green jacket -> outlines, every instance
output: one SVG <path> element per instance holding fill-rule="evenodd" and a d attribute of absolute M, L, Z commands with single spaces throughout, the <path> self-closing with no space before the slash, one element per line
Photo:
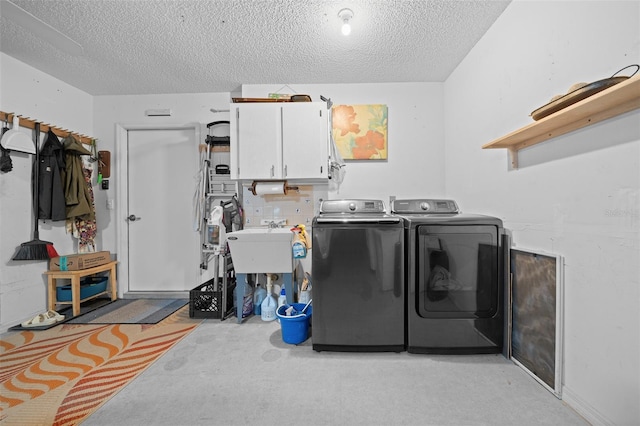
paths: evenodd
<path fill-rule="evenodd" d="M 92 207 L 91 195 L 88 187 L 89 183 L 86 182 L 83 169 L 83 164 L 80 155 L 91 155 L 91 153 L 78 141 L 71 135 L 63 139 L 63 145 L 65 152 L 65 167 L 62 179 L 64 187 L 66 206 L 66 215 L 68 220 L 76 217 L 80 217 L 85 220 L 95 220 L 95 213 Z"/>

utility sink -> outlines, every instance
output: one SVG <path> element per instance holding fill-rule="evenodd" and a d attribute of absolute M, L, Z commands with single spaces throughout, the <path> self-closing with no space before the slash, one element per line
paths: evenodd
<path fill-rule="evenodd" d="M 227 234 L 227 239 L 234 267 L 235 273 L 292 273 L 293 263 L 292 251 L 293 233 L 289 228 L 249 228 Z"/>

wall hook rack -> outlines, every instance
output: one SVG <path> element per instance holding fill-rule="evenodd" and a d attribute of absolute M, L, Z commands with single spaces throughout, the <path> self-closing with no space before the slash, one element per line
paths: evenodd
<path fill-rule="evenodd" d="M 40 124 L 40 129 L 44 134 L 50 130 L 57 136 L 64 138 L 72 135 L 79 140 L 82 144 L 92 145 L 94 138 L 49 124 Z M 20 126 L 34 130 L 36 124 L 39 120 L 27 117 L 24 117 L 18 114 L 17 116 L 20 117 Z M 16 114 L 0 111 L 0 121 L 11 122 Z"/>

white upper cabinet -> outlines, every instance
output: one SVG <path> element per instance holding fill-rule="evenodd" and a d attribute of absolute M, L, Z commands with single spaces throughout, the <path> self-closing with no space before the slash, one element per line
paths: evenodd
<path fill-rule="evenodd" d="M 263 103 L 231 103 L 231 178 L 244 180 L 313 179 L 328 179 L 328 111 L 325 102 L 267 102 Z"/>

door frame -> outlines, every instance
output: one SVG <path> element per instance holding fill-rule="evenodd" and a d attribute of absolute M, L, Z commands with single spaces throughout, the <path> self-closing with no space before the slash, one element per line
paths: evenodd
<path fill-rule="evenodd" d="M 129 292 L 129 266 L 128 257 L 129 253 L 128 236 L 128 230 L 125 219 L 128 215 L 128 132 L 131 130 L 193 130 L 197 144 L 200 139 L 201 127 L 200 123 L 190 123 L 182 124 L 132 124 L 116 123 L 115 134 L 115 155 L 116 159 L 115 168 L 116 183 L 115 188 L 117 194 L 116 199 L 116 237 L 117 259 L 119 263 L 118 274 L 118 297 L 123 298 L 125 294 Z"/>

